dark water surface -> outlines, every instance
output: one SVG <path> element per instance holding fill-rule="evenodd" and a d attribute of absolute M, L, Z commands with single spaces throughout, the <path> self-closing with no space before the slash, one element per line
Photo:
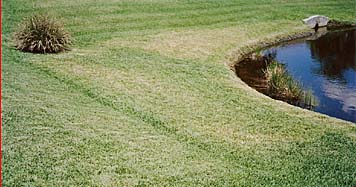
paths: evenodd
<path fill-rule="evenodd" d="M 302 40 L 271 48 L 262 52 L 266 54 L 272 51 L 276 54 L 277 61 L 285 64 L 290 75 L 301 83 L 305 89 L 311 89 L 320 104 L 314 110 L 318 112 L 349 121 L 356 122 L 356 30 L 349 30 L 345 31 L 331 32 L 315 40 Z M 245 79 L 241 77 L 243 81 Z"/>

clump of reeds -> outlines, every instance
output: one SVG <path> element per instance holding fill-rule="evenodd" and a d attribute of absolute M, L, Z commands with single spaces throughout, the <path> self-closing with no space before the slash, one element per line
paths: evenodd
<path fill-rule="evenodd" d="M 56 20 L 52 19 L 47 15 L 34 15 L 34 16 L 26 18 L 23 21 L 19 26 L 18 30 L 14 33 L 15 45 L 17 49 L 25 52 L 40 53 L 56 53 L 68 50 L 71 43 L 71 37 L 69 33 L 64 29 L 64 25 Z"/>
<path fill-rule="evenodd" d="M 284 100 L 293 104 L 301 105 L 304 107 L 311 108 L 317 105 L 316 99 L 315 98 L 310 90 L 304 91 L 301 84 L 295 80 L 288 73 L 284 65 L 279 63 L 275 61 L 273 61 L 268 64 L 266 69 L 264 72 L 267 82 L 268 91 L 271 96 L 278 99 Z"/>

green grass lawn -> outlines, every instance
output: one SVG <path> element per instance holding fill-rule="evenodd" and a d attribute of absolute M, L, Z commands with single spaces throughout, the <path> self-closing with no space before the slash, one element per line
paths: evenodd
<path fill-rule="evenodd" d="M 354 187 L 356 183 L 356 128 L 354 124 L 302 109 L 269 98 L 250 88 L 234 75 L 228 65 L 244 48 L 279 36 L 302 31 L 306 29 L 300 20 L 314 14 L 319 14 L 342 20 L 356 21 L 356 5 L 354 0 L 203 0 L 78 0 L 3 0 L 2 90 L 3 98 L 2 149 L 3 186 L 263 186 L 345 186 Z M 22 18 L 40 12 L 46 12 L 63 21 L 75 40 L 72 51 L 54 55 L 37 55 L 15 51 L 11 39 L 12 34 Z"/>

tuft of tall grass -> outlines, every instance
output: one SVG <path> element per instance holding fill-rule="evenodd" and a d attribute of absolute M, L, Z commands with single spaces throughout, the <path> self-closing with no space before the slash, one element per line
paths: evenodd
<path fill-rule="evenodd" d="M 301 84 L 297 81 L 293 79 L 293 77 L 289 75 L 284 65 L 277 62 L 277 61 L 273 61 L 268 64 L 266 69 L 264 72 L 267 82 L 268 92 L 272 97 L 286 101 L 290 103 L 300 105 L 304 107 L 311 108 L 317 105 L 317 102 L 311 91 L 311 90 L 304 91 Z"/>
<path fill-rule="evenodd" d="M 70 34 L 64 29 L 64 25 L 58 21 L 49 17 L 48 15 L 34 15 L 34 16 L 26 18 L 20 24 L 17 30 L 14 35 L 15 45 L 17 49 L 25 52 L 40 53 L 57 53 L 62 52 L 68 50 L 72 40 Z"/>
<path fill-rule="evenodd" d="M 319 104 L 318 100 L 316 98 L 313 94 L 311 90 L 306 90 L 308 91 L 303 91 L 303 96 L 301 97 L 302 99 L 300 102 L 300 104 L 302 107 L 311 109 Z"/>

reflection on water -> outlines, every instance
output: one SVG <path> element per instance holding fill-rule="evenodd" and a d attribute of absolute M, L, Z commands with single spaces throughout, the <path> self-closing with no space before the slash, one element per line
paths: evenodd
<path fill-rule="evenodd" d="M 315 108 L 315 111 L 339 118 L 351 121 L 356 123 L 356 30 L 349 30 L 347 31 L 331 32 L 323 36 L 316 40 L 295 42 L 290 44 L 269 49 L 265 53 L 272 50 L 276 53 L 277 60 L 287 65 L 288 72 L 296 79 L 300 81 L 306 89 L 312 89 L 319 102 L 319 106 Z"/>
<path fill-rule="evenodd" d="M 355 46 L 356 37 L 355 30 L 351 31 L 340 32 L 336 32 L 320 38 L 317 40 L 308 42 L 311 51 L 311 55 L 314 60 L 320 62 L 320 69 L 315 69 L 316 73 L 332 78 L 338 78 L 342 79 L 344 71 L 350 69 L 356 70 L 356 44 Z"/>

